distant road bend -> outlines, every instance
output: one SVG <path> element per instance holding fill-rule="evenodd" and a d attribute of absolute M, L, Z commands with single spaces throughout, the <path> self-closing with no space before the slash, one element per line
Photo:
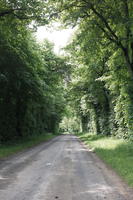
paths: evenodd
<path fill-rule="evenodd" d="M 0 200 L 52 200 L 56 199 L 61 200 L 128 200 L 133 200 L 132 192 L 120 179 L 112 170 L 107 168 L 103 162 L 93 153 L 89 151 L 81 144 L 76 136 L 70 135 L 63 135 L 55 138 L 48 142 L 42 144 L 30 149 L 23 152 L 17 154 L 7 159 L 0 160 Z"/>

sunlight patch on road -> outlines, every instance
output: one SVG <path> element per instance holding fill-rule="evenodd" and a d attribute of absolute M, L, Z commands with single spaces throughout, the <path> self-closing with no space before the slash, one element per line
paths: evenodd
<path fill-rule="evenodd" d="M 53 164 L 51 163 L 46 163 L 46 166 L 51 166 Z"/>
<path fill-rule="evenodd" d="M 0 174 L 0 180 L 4 180 L 9 178 L 2 177 Z"/>
<path fill-rule="evenodd" d="M 103 198 L 102 199 L 106 198 L 109 194 L 112 194 L 113 190 L 112 188 L 106 185 L 97 184 L 93 184 L 93 185 L 88 187 L 88 190 L 84 191 L 80 191 L 73 196 L 78 197 L 80 197 L 81 199 L 82 195 L 87 194 L 87 195 L 91 194 L 96 196 L 96 198 L 101 198 L 99 199 Z"/>

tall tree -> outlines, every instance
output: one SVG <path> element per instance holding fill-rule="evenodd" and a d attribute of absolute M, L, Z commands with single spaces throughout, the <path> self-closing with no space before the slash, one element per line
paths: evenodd
<path fill-rule="evenodd" d="M 101 37 L 103 37 L 107 39 L 112 43 L 118 48 L 120 49 L 124 57 L 126 67 L 131 75 L 132 79 L 133 77 L 133 32 L 132 27 L 133 11 L 132 13 L 133 8 L 133 4 L 132 0 L 121 0 L 115 1 L 117 0 L 102 1 L 96 0 L 92 1 L 88 0 L 82 0 L 76 1 L 74 0 L 69 2 L 67 1 L 62 1 L 56 0 L 56 2 L 51 0 L 52 1 L 48 1 L 55 7 L 56 7 L 56 13 L 60 16 L 62 20 L 66 25 L 70 25 L 75 26 L 75 25 L 84 23 L 85 20 L 88 25 L 88 33 L 90 29 L 92 29 L 101 33 Z"/>

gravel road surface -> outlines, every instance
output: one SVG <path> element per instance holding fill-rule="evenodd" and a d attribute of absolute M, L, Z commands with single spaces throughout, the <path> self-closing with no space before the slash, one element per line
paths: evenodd
<path fill-rule="evenodd" d="M 55 138 L 48 142 L 42 144 L 30 149 L 17 154 L 7 159 L 0 160 L 0 200 L 68 200 L 133 200 L 133 192 L 114 172 L 110 169 L 92 152 L 86 149 L 76 136 L 70 135 L 63 135 Z"/>

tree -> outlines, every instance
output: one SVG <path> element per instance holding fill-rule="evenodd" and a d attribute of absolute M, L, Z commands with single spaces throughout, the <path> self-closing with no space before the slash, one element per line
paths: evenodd
<path fill-rule="evenodd" d="M 0 44 L 0 52 L 1 56 L 0 65 L 0 84 L 1 82 L 0 92 L 1 96 L 0 101 L 0 124 L 1 128 L 0 133 L 0 137 L 1 141 L 13 140 L 18 138 L 27 137 L 33 134 L 40 134 L 43 132 L 57 132 L 64 108 L 63 85 L 63 70 L 67 65 L 66 60 L 57 56 L 53 53 L 53 45 L 48 42 L 46 42 L 41 46 L 36 42 L 32 34 L 25 26 L 25 24 L 20 23 L 15 19 L 11 21 L 7 29 L 5 21 L 0 22 L 0 35 L 1 39 Z"/>
<path fill-rule="evenodd" d="M 102 1 L 97 0 L 93 1 L 87 0 L 82 0 L 76 1 L 74 0 L 70 2 L 64 1 L 60 1 L 56 0 L 56 11 L 61 18 L 63 22 L 67 25 L 75 26 L 76 24 L 80 24 L 80 25 L 86 21 L 88 25 L 88 32 L 91 28 L 92 29 L 101 33 L 101 36 L 107 39 L 112 43 L 118 48 L 120 49 L 123 54 L 125 60 L 125 64 L 132 78 L 133 78 L 133 42 L 132 21 L 133 13 L 132 15 L 133 4 L 132 0 L 122 0 L 114 1 L 116 0 Z M 55 1 L 50 1 L 53 6 L 55 6 Z"/>
<path fill-rule="evenodd" d="M 51 12 L 51 10 L 49 6 L 48 8 L 47 1 L 41 0 L 27 0 L 23 1 L 13 0 L 5 1 L 7 0 L 1 0 L 0 5 L 0 19 L 3 20 L 6 18 L 11 19 L 9 18 L 16 19 L 21 21 L 25 21 L 27 23 L 31 23 L 31 21 L 34 21 L 34 26 L 36 22 L 38 25 L 42 25 L 47 24 L 50 16 L 47 14 Z"/>
<path fill-rule="evenodd" d="M 132 133 L 132 124 L 133 120 L 132 111 L 132 100 L 133 64 L 133 51 L 132 12 L 133 4 L 131 0 L 107 1 L 102 1 L 94 0 L 96 1 L 82 0 L 76 1 L 74 0 L 70 2 L 56 0 L 56 11 L 61 20 L 67 26 L 78 26 L 77 36 L 75 41 L 70 48 L 75 49 L 71 53 L 75 59 L 73 60 L 78 60 L 77 65 L 89 66 L 82 69 L 88 68 L 89 69 L 85 72 L 86 80 L 83 79 L 83 72 L 80 76 L 82 81 L 76 83 L 76 88 L 81 82 L 81 85 L 87 85 L 84 83 L 88 82 L 89 86 L 87 88 L 92 87 L 91 94 L 94 98 L 92 100 L 93 103 L 98 99 L 98 104 L 94 107 L 97 111 L 96 115 L 101 127 L 100 117 L 102 120 L 106 118 L 100 114 L 98 110 L 103 110 L 101 108 L 106 107 L 105 111 L 108 110 L 107 119 L 111 132 L 118 134 L 120 132 L 122 136 L 129 137 Z M 85 100 L 84 93 L 84 86 L 80 89 L 81 99 Z M 106 101 L 101 100 L 94 95 L 95 94 L 94 89 L 96 90 L 96 95 L 104 94 L 102 96 Z M 86 92 L 87 99 L 89 96 L 90 90 Z M 76 50 L 76 56 L 72 53 Z M 50 1 L 51 5 L 55 1 Z"/>

